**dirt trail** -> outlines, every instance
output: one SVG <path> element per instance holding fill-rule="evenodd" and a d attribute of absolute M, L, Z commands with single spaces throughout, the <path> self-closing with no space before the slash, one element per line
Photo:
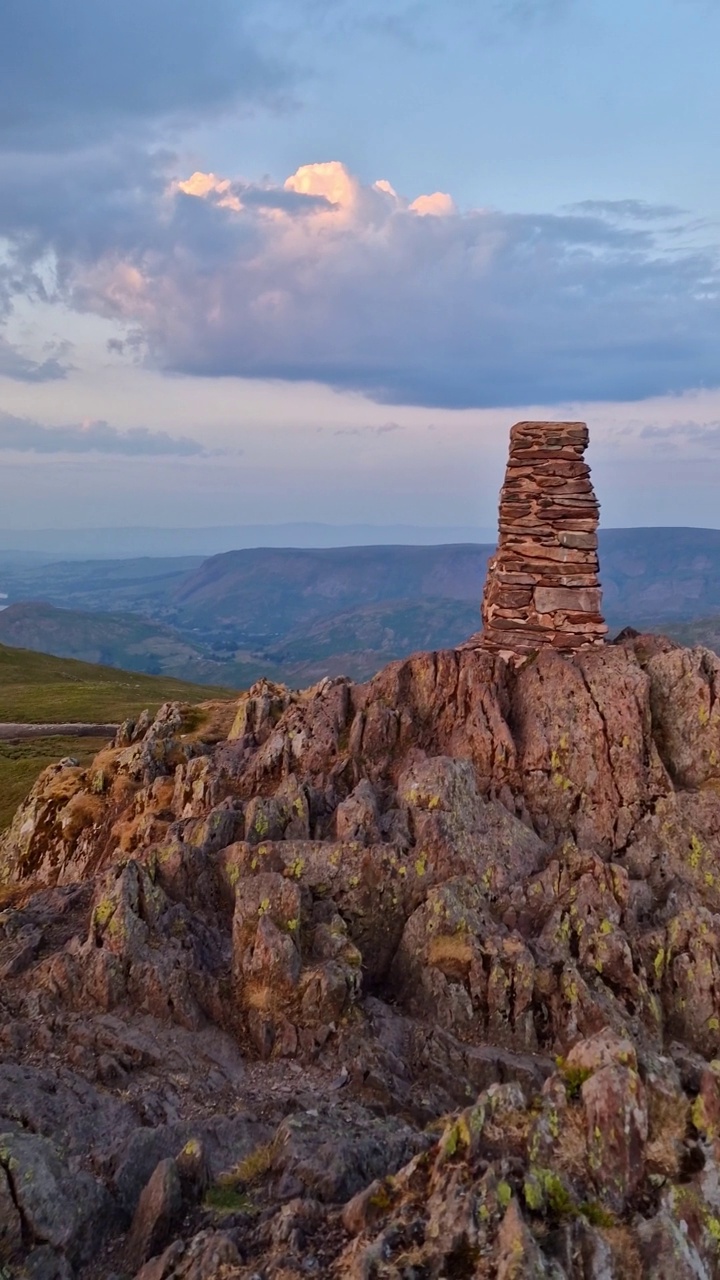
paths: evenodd
<path fill-rule="evenodd" d="M 0 723 L 0 741 L 8 741 L 20 739 L 32 739 L 55 736 L 68 737 L 113 737 L 118 729 L 118 724 L 96 724 L 88 723 L 34 724 Z"/>

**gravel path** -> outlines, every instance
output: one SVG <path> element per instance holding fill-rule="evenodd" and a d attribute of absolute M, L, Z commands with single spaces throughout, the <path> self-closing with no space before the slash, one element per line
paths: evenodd
<path fill-rule="evenodd" d="M 113 737 L 118 729 L 118 724 L 69 723 L 59 724 L 32 724 L 0 723 L 0 741 L 6 741 L 22 739 L 33 739 L 53 736 L 72 737 Z"/>

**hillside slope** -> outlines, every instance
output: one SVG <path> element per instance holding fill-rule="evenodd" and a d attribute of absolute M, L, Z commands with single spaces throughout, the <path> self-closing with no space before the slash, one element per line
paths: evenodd
<path fill-rule="evenodd" d="M 431 547 L 355 547 L 336 549 L 303 550 L 299 549 L 238 551 L 211 558 L 184 579 L 172 594 L 178 617 L 203 629 L 211 618 L 218 626 L 232 626 L 259 642 L 270 642 L 293 628 L 342 612 L 385 601 L 412 601 L 442 597 L 451 600 L 479 600 L 490 548 L 467 545 Z"/>
<path fill-rule="evenodd" d="M 356 680 L 368 679 L 390 661 L 422 649 L 452 647 L 460 644 L 479 627 L 479 610 L 477 602 L 443 598 L 429 598 L 416 601 L 406 600 L 373 603 L 318 619 L 290 631 L 278 642 L 265 650 L 266 657 L 272 665 L 267 674 L 295 685 L 308 683 L 326 676 L 347 675 Z"/>
<path fill-rule="evenodd" d="M 183 579 L 203 563 L 201 557 L 140 558 L 109 560 L 58 561 L 33 563 L 11 552 L 0 560 L 0 591 L 6 593 L 10 602 L 27 601 L 43 601 L 60 607 L 121 612 L 129 611 L 159 617 L 167 598 Z M 87 553 L 92 554 L 92 545 L 88 544 Z"/>
<path fill-rule="evenodd" d="M 143 729 L 127 730 L 86 769 L 67 763 L 44 774 L 0 843 L 5 908 L 0 919 L 0 1201 L 8 1266 L 83 1280 L 244 1280 L 363 1279 L 716 1280 L 720 1253 L 720 658 L 646 635 L 566 656 L 548 650 L 513 668 L 476 648 L 425 653 L 388 667 L 366 685 L 331 680 L 300 693 L 262 681 L 211 736 L 171 704 Z"/>
<path fill-rule="evenodd" d="M 124 669 L 156 674 L 169 666 L 178 666 L 205 657 L 202 653 L 170 628 L 160 623 L 151 622 L 132 614 L 88 612 L 58 608 L 43 602 L 14 603 L 0 612 L 0 643 L 106 666 L 120 666 Z"/>
<path fill-rule="evenodd" d="M 179 582 L 172 593 L 173 620 L 204 633 L 214 627 L 254 646 L 272 646 L 292 631 L 312 625 L 319 620 L 381 604 L 401 601 L 411 605 L 438 598 L 479 606 L 491 546 L 468 546 L 351 548 L 308 551 L 294 549 L 233 552 L 209 559 Z M 720 530 L 653 528 L 600 531 L 600 558 L 604 608 L 611 628 L 688 619 L 720 610 Z"/>
<path fill-rule="evenodd" d="M 194 703 L 213 697 L 230 697 L 230 692 L 223 688 L 211 688 L 177 680 L 124 671 L 0 645 L 0 722 L 28 723 L 85 721 L 99 723 L 112 723 L 137 714 L 145 708 L 156 709 L 161 703 L 171 700 Z"/>
<path fill-rule="evenodd" d="M 194 705 L 208 698 L 230 696 L 225 691 L 174 680 L 130 673 L 0 645 L 0 723 L 28 724 L 37 723 L 117 723 L 128 717 L 137 717 L 145 708 L 154 713 L 162 703 L 173 699 Z M 41 770 L 67 755 L 85 762 L 101 748 L 102 740 L 55 737 L 24 743 L 0 742 L 0 831 L 6 825 L 15 809 L 30 789 Z"/>
<path fill-rule="evenodd" d="M 720 611 L 720 530 L 684 528 L 639 528 L 626 530 L 600 530 L 600 558 L 604 608 L 607 617 L 622 626 L 642 624 L 650 620 L 682 620 L 704 615 L 714 610 Z"/>
<path fill-rule="evenodd" d="M 355 679 L 369 678 L 388 661 L 423 648 L 459 645 L 478 625 L 479 615 L 476 603 L 441 598 L 416 601 L 405 600 L 374 603 L 319 619 L 293 629 L 274 644 L 255 650 L 236 650 L 232 643 L 204 642 L 195 632 L 182 633 L 176 629 L 129 614 L 110 614 L 63 609 L 37 602 L 17 603 L 0 612 L 0 643 L 92 663 L 97 661 L 120 669 L 160 674 L 204 684 L 244 689 L 262 675 L 300 686 L 327 675 L 346 674 Z"/>

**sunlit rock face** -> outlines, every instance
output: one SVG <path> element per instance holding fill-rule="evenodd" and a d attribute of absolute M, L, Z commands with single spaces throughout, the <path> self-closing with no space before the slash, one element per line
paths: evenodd
<path fill-rule="evenodd" d="M 490 563 L 482 604 L 482 645 L 496 652 L 527 654 L 547 645 L 566 653 L 602 643 L 607 631 L 601 612 L 597 531 L 600 510 L 583 455 L 588 443 L 588 427 L 582 422 L 518 422 L 510 432 L 510 453 L 500 499 L 498 548 Z"/>

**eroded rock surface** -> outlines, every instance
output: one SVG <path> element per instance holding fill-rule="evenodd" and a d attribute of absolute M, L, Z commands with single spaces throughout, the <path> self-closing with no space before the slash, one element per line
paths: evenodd
<path fill-rule="evenodd" d="M 126 726 L 87 769 L 66 762 L 45 772 L 0 844 L 0 1274 L 77 1280 L 289 1280 L 305 1276 L 438 1280 L 442 1277 L 713 1277 L 720 1274 L 720 724 L 716 709 L 720 661 L 706 650 L 682 650 L 657 638 L 630 636 L 568 656 L 549 648 L 519 664 L 478 648 L 415 656 L 387 668 L 365 686 L 330 679 L 301 694 L 262 682 L 232 706 L 191 712 L 175 704 Z"/>

